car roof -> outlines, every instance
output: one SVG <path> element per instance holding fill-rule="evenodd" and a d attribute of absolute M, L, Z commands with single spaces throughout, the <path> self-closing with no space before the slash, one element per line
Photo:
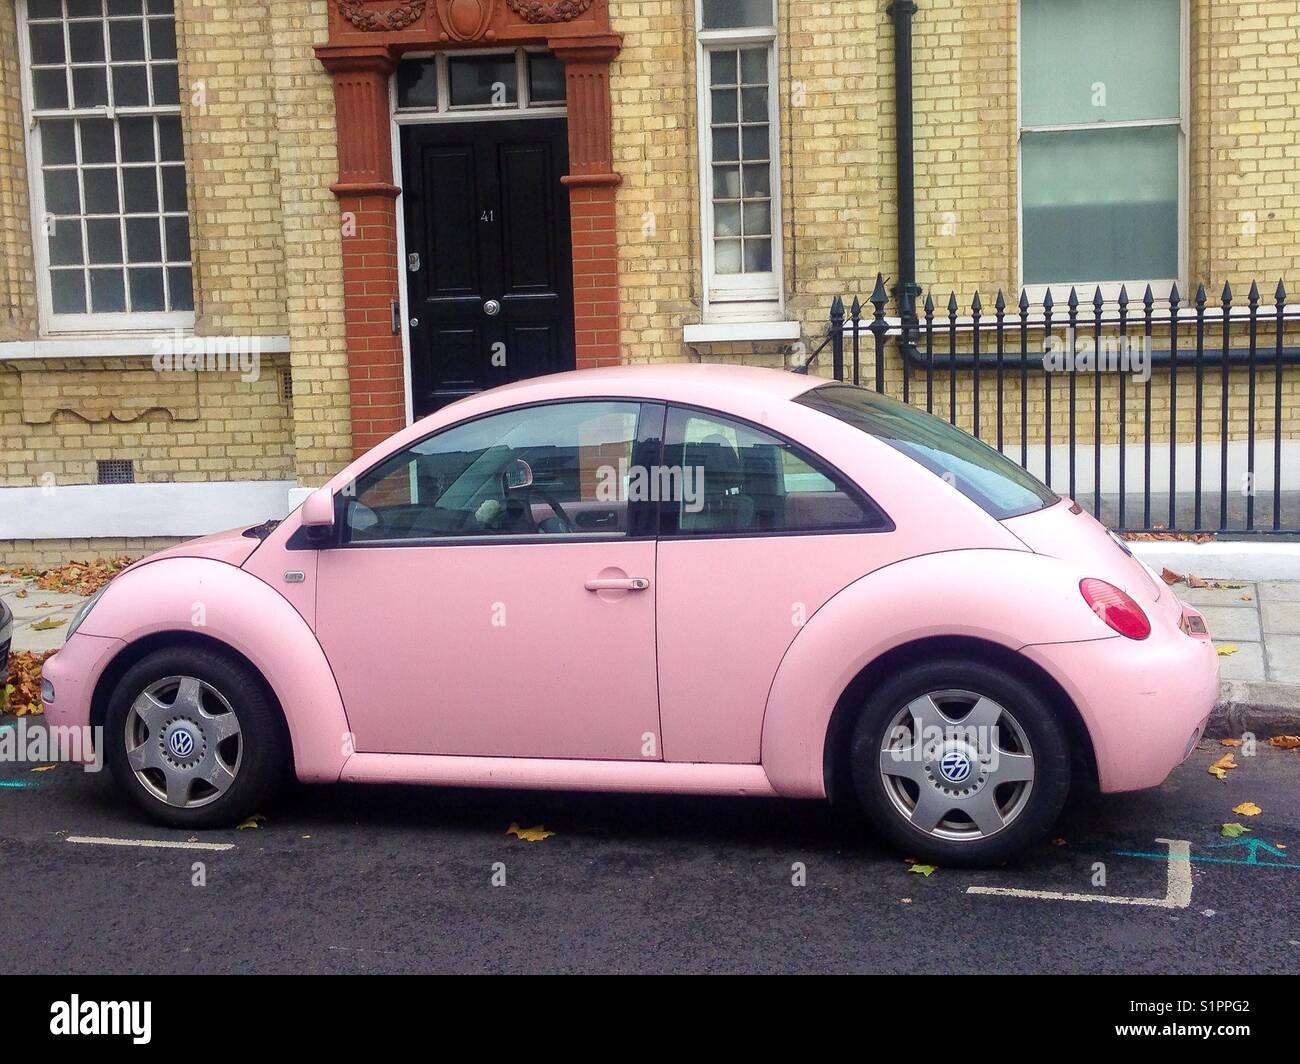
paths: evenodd
<path fill-rule="evenodd" d="M 708 405 L 725 402 L 741 393 L 756 397 L 791 399 L 826 381 L 820 377 L 801 374 L 790 371 L 738 365 L 691 363 L 655 363 L 622 365 L 557 373 L 508 384 L 479 395 L 494 398 L 494 405 L 506 405 L 574 396 L 604 395 L 686 402 Z"/>

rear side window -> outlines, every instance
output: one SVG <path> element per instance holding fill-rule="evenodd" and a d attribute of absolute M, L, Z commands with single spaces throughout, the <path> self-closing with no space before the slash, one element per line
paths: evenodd
<path fill-rule="evenodd" d="M 884 515 L 840 474 L 795 445 L 752 426 L 709 412 L 673 407 L 669 411 L 666 433 L 664 470 L 669 488 L 660 492 L 661 534 L 675 536 L 703 536 L 872 530 L 890 527 Z"/>
<path fill-rule="evenodd" d="M 1040 510 L 1058 501 L 1058 496 L 1027 471 L 992 448 L 945 421 L 883 395 L 851 385 L 831 384 L 814 388 L 794 401 L 832 416 L 876 438 L 908 456 L 933 473 L 945 479 L 994 518 L 1001 520 Z"/>

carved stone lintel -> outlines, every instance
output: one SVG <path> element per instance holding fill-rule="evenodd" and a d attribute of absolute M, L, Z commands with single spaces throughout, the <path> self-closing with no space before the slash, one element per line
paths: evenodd
<path fill-rule="evenodd" d="M 426 6 L 426 0 L 405 0 L 395 7 L 382 11 L 376 11 L 365 6 L 362 0 L 337 0 L 337 5 L 341 14 L 357 29 L 368 32 L 396 31 L 408 28 L 421 18 Z"/>
<path fill-rule="evenodd" d="M 505 0 L 509 9 L 527 22 L 537 24 L 569 22 L 580 17 L 590 9 L 593 0 Z"/>

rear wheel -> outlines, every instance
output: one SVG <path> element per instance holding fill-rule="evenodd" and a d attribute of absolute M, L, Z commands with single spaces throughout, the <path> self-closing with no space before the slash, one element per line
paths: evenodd
<path fill-rule="evenodd" d="M 952 658 L 914 666 L 885 682 L 869 697 L 856 724 L 850 749 L 853 778 L 860 804 L 879 830 L 910 855 L 947 866 L 978 866 L 1003 861 L 1042 838 L 1056 820 L 1068 794 L 1071 774 L 1069 747 L 1064 728 L 1049 703 L 1033 687 L 1005 670 L 974 661 Z"/>
<path fill-rule="evenodd" d="M 231 825 L 258 811 L 280 780 L 288 749 L 276 708 L 259 675 L 238 659 L 205 648 L 179 647 L 155 651 L 130 668 L 120 681 L 110 701 L 105 723 L 108 757 L 115 779 L 125 792 L 153 818 L 171 826 L 198 828 Z"/>

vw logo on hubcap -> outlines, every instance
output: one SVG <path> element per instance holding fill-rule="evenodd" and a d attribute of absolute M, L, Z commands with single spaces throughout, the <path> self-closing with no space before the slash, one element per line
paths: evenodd
<path fill-rule="evenodd" d="M 960 784 L 966 781 L 971 774 L 972 766 L 969 756 L 961 751 L 951 750 L 943 755 L 940 764 L 940 771 L 945 780 L 953 784 Z"/>
<path fill-rule="evenodd" d="M 193 740 L 187 731 L 179 729 L 172 733 L 170 740 L 170 746 L 173 754 L 182 759 L 188 757 L 193 750 L 194 745 Z"/>
<path fill-rule="evenodd" d="M 184 764 L 195 759 L 201 753 L 202 739 L 192 725 L 184 721 L 175 721 L 164 732 L 162 740 L 167 756 L 175 763 Z"/>

